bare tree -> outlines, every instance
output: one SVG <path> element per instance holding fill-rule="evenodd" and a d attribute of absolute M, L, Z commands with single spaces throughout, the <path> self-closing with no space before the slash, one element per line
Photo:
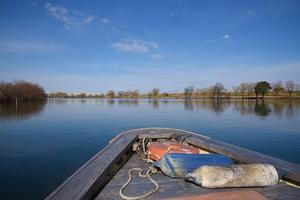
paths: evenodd
<path fill-rule="evenodd" d="M 106 95 L 106 97 L 111 99 L 115 97 L 115 92 L 113 90 L 109 90 Z"/>
<path fill-rule="evenodd" d="M 205 99 L 210 90 L 210 88 L 205 88 L 203 89 L 202 90 L 202 94 L 204 99 Z"/>
<path fill-rule="evenodd" d="M 151 93 L 154 98 L 155 98 L 159 97 L 160 91 L 158 88 L 153 88 L 155 89 L 152 89 Z"/>
<path fill-rule="evenodd" d="M 196 98 L 200 98 L 201 97 L 202 89 L 196 89 L 195 93 L 196 97 Z"/>
<path fill-rule="evenodd" d="M 295 90 L 296 84 L 292 81 L 286 81 L 285 84 L 287 92 L 288 90 L 289 96 L 292 96 L 293 91 Z"/>
<path fill-rule="evenodd" d="M 278 97 L 278 94 L 282 91 L 284 91 L 284 87 L 282 81 L 278 81 L 276 82 L 271 84 L 273 89 L 273 91 L 276 97 Z"/>
<path fill-rule="evenodd" d="M 220 98 L 220 95 L 221 97 L 223 90 L 224 92 L 224 86 L 219 82 L 218 82 L 213 86 L 212 90 L 213 88 L 213 93 L 214 97 Z"/>
<path fill-rule="evenodd" d="M 246 91 L 248 98 L 249 98 L 254 91 L 254 89 L 256 85 L 256 83 L 247 83 L 246 86 Z"/>
<path fill-rule="evenodd" d="M 232 87 L 232 94 L 236 96 L 238 96 L 240 92 L 240 87 L 238 86 L 234 87 Z"/>
<path fill-rule="evenodd" d="M 194 87 L 193 86 L 189 86 L 184 89 L 184 94 L 185 98 L 191 98 L 194 91 Z"/>
<path fill-rule="evenodd" d="M 77 96 L 80 98 L 86 98 L 87 96 L 87 94 L 85 93 L 81 93 Z"/>
<path fill-rule="evenodd" d="M 131 97 L 134 98 L 138 98 L 139 94 L 140 94 L 138 89 L 134 89 L 136 90 L 132 91 L 132 93 Z"/>
<path fill-rule="evenodd" d="M 125 96 L 125 92 L 123 91 L 119 91 L 117 92 L 118 94 L 119 99 L 120 98 L 124 98 Z"/>
<path fill-rule="evenodd" d="M 43 88 L 37 84 L 27 82 L 23 81 L 17 81 L 13 83 L 6 83 L 4 82 L 0 83 L 0 103 L 1 101 L 5 102 L 9 102 L 16 101 L 16 103 L 19 101 L 43 100 L 47 97 L 47 96 Z"/>
<path fill-rule="evenodd" d="M 243 99 L 244 97 L 244 95 L 247 89 L 248 83 L 241 83 L 239 87 L 240 88 L 240 92 L 242 96 Z"/>

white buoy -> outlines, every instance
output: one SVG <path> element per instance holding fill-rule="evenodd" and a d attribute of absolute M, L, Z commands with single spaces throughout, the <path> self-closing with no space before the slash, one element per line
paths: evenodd
<path fill-rule="evenodd" d="M 240 165 L 222 166 L 203 166 L 186 175 L 185 178 L 187 181 L 192 182 L 203 187 L 208 188 L 216 188 L 239 187 L 260 187 L 271 186 L 277 184 L 278 180 L 278 174 L 276 170 L 272 165 L 266 164 L 238 164 Z"/>

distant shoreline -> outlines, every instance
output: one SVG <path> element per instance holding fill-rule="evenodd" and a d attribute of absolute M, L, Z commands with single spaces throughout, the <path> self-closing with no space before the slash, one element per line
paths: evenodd
<path fill-rule="evenodd" d="M 90 97 L 48 97 L 48 99 L 94 99 L 113 100 L 161 100 L 165 99 L 170 100 L 174 99 L 189 100 L 232 100 L 300 100 L 300 97 L 277 97 L 269 96 L 271 97 L 266 96 L 265 98 L 259 97 L 260 98 L 252 97 L 243 97 L 245 98 L 239 97 L 229 97 L 211 98 L 203 98 L 205 97 L 193 98 L 175 97 L 168 97 L 150 98 L 146 97 L 128 98 L 121 98 L 117 97 L 113 98 L 108 98 Z"/>

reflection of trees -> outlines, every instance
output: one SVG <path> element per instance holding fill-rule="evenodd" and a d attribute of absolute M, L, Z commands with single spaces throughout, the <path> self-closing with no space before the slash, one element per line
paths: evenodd
<path fill-rule="evenodd" d="M 158 109 L 159 107 L 159 100 L 155 99 L 150 100 L 149 101 L 148 100 L 149 104 L 151 104 L 154 109 Z"/>
<path fill-rule="evenodd" d="M 234 100 L 233 102 L 234 110 L 238 111 L 242 114 L 249 114 L 253 113 L 253 112 L 255 109 L 255 101 L 251 100 L 247 100 L 241 99 L 243 100 Z"/>
<path fill-rule="evenodd" d="M 216 113 L 220 113 L 224 112 L 225 109 L 230 106 L 230 102 L 229 100 L 219 99 L 196 99 L 198 100 L 185 99 L 184 102 L 184 106 L 185 110 L 190 111 L 194 110 L 195 108 L 198 109 L 206 109 Z"/>
<path fill-rule="evenodd" d="M 130 105 L 137 106 L 139 102 L 137 99 L 119 99 L 118 102 L 119 105 Z"/>
<path fill-rule="evenodd" d="M 231 101 L 226 99 L 200 99 L 195 101 L 195 106 L 199 109 L 207 109 L 215 113 L 219 114 L 223 112 L 231 105 Z"/>
<path fill-rule="evenodd" d="M 48 98 L 49 103 L 52 104 L 50 103 L 61 104 L 66 104 L 69 100 L 70 99 L 62 98 Z M 73 98 L 71 101 L 75 101 Z"/>
<path fill-rule="evenodd" d="M 184 102 L 184 107 L 186 111 L 193 111 L 194 110 L 193 101 L 190 99 L 185 99 Z"/>
<path fill-rule="evenodd" d="M 272 110 L 274 114 L 281 117 L 283 114 L 284 110 L 286 106 L 286 102 L 284 101 L 273 101 L 275 102 L 271 103 L 272 105 L 273 110 L 272 108 Z"/>
<path fill-rule="evenodd" d="M 265 116 L 269 115 L 271 111 L 271 109 L 268 102 L 266 102 L 263 100 L 260 101 L 258 100 L 257 99 L 254 110 L 256 114 L 264 117 Z"/>
<path fill-rule="evenodd" d="M 285 113 L 287 117 L 292 117 L 296 114 L 297 114 L 298 111 L 300 107 L 300 101 L 289 101 L 285 103 L 286 107 L 286 111 Z"/>
<path fill-rule="evenodd" d="M 294 101 L 274 100 L 237 100 L 233 102 L 234 108 L 235 110 L 240 112 L 242 114 L 252 114 L 254 113 L 258 115 L 266 117 L 267 116 L 271 114 L 277 116 L 281 117 L 284 115 L 287 117 L 291 117 L 297 112 L 300 107 L 300 101 Z"/>
<path fill-rule="evenodd" d="M 108 99 L 107 101 L 108 105 L 113 106 L 115 104 L 115 100 L 113 99 Z"/>
<path fill-rule="evenodd" d="M 46 104 L 46 101 L 39 101 L 37 102 L 19 102 L 18 105 L 11 103 L 0 104 L 0 120 L 22 120 L 38 115 L 44 108 Z"/>

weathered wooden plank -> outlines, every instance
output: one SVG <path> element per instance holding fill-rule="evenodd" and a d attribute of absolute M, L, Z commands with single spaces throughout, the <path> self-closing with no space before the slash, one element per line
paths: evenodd
<path fill-rule="evenodd" d="M 289 199 L 293 199 L 295 200 L 300 199 L 300 191 L 298 188 L 290 186 L 284 183 L 280 183 L 276 185 L 271 187 L 259 188 L 254 189 L 259 192 L 269 199 L 276 200 Z"/>
<path fill-rule="evenodd" d="M 172 136 L 180 135 L 184 136 L 195 135 L 199 135 L 200 134 L 182 130 L 178 129 L 168 128 L 142 128 L 138 129 L 134 129 L 126 131 L 121 133 L 111 140 L 112 141 L 115 139 L 124 135 L 130 134 L 134 134 L 139 135 L 140 140 L 141 139 L 145 137 L 152 138 L 158 138 L 156 139 L 164 138 L 168 138 Z M 210 138 L 206 136 L 204 136 L 206 135 L 201 135 L 202 137 L 206 138 Z"/>
<path fill-rule="evenodd" d="M 143 169 L 143 174 L 147 174 L 146 173 L 149 168 L 149 164 L 145 161 L 140 159 L 137 155 L 138 154 L 134 154 L 128 161 L 114 176 L 109 182 L 106 186 L 117 186 L 121 187 L 128 179 L 128 171 L 133 168 L 139 168 Z M 152 174 L 152 177 L 157 183 L 175 181 L 179 179 L 174 179 L 167 176 L 162 175 L 162 174 L 159 170 L 157 174 Z M 145 183 L 149 183 L 149 182 L 148 178 L 143 178 L 138 175 L 138 172 L 134 171 L 136 172 L 132 172 L 132 181 L 130 185 L 137 185 Z"/>
<path fill-rule="evenodd" d="M 159 182 L 160 190 L 145 199 L 157 199 L 173 197 L 178 197 L 194 195 L 202 194 L 206 194 L 219 192 L 234 191 L 246 190 L 250 188 L 233 188 L 215 189 L 206 189 L 187 182 L 181 179 L 173 179 L 174 181 Z M 284 199 L 291 200 L 300 199 L 300 191 L 296 188 L 281 183 L 276 186 L 261 188 L 251 188 L 251 189 L 255 190 L 264 196 L 271 200 Z M 142 182 L 134 183 L 134 182 L 127 187 L 124 193 L 130 196 L 136 196 L 145 193 L 150 190 L 154 186 L 148 182 Z M 122 198 L 119 195 L 119 190 L 122 184 L 120 185 L 107 185 L 97 197 L 96 200 L 112 199 L 117 200 Z M 159 174 L 163 177 L 165 175 Z"/>
<path fill-rule="evenodd" d="M 208 194 L 195 195 L 191 196 L 181 197 L 167 198 L 163 200 L 196 200 L 194 199 L 201 200 L 221 200 L 219 199 L 226 200 L 268 200 L 268 199 L 259 193 L 254 190 L 249 190 L 251 189 L 247 190 L 230 191 L 224 192 L 219 192 Z"/>
<path fill-rule="evenodd" d="M 173 197 L 178 197 L 194 195 L 201 194 L 205 194 L 228 191 L 232 191 L 247 190 L 247 188 L 236 188 L 214 189 L 206 189 L 184 181 L 183 179 L 177 179 L 168 177 L 159 172 L 159 173 L 152 176 L 153 179 L 158 182 L 160 187 L 159 191 L 145 199 L 157 199 Z M 112 199 L 117 200 L 122 198 L 119 195 L 119 190 L 126 181 L 128 177 L 128 171 L 132 165 L 135 167 L 138 163 L 141 168 L 147 168 L 147 164 L 145 161 L 139 160 L 135 153 L 122 168 L 115 175 L 96 198 L 96 200 L 107 199 Z M 284 199 L 292 200 L 300 198 L 300 190 L 294 187 L 289 186 L 284 183 L 280 183 L 275 186 L 262 188 L 250 188 L 255 190 L 271 200 Z M 136 173 L 130 184 L 125 190 L 125 194 L 135 196 L 145 193 L 150 190 L 154 186 L 146 179 L 139 178 Z"/>
<path fill-rule="evenodd" d="M 107 183 L 116 172 L 124 165 L 131 155 L 131 149 L 133 144 L 137 139 L 137 135 L 133 134 L 128 134 L 118 138 L 111 143 L 107 147 L 97 154 L 78 170 L 71 176 L 59 187 L 46 198 L 46 200 L 79 200 L 92 199 L 97 196 L 97 194 Z"/>

